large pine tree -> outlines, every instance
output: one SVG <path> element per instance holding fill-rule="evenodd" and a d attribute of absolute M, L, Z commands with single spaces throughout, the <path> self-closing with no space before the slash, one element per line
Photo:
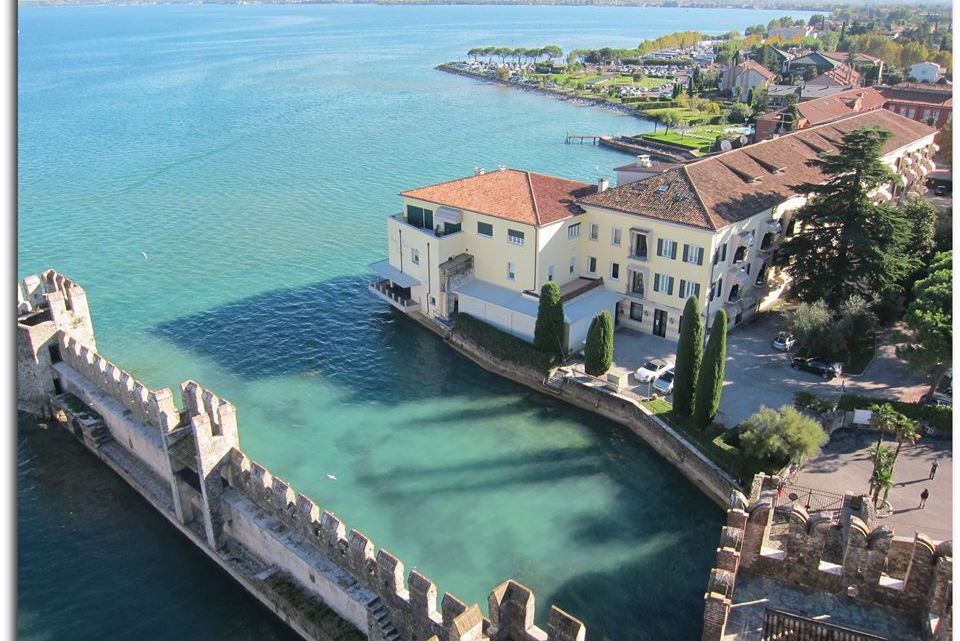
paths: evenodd
<path fill-rule="evenodd" d="M 891 132 L 875 127 L 865 127 L 844 134 L 837 153 L 825 153 L 808 162 L 825 173 L 826 182 L 797 186 L 797 193 L 809 193 L 813 196 L 796 214 L 796 233 L 784 243 L 778 253 L 778 262 L 788 267 L 793 280 L 792 292 L 807 303 L 823 298 L 832 308 L 855 293 L 873 299 L 902 292 L 902 280 L 913 268 L 915 257 L 909 250 L 911 226 L 902 213 L 889 204 L 877 202 L 870 194 L 879 188 L 900 180 L 881 159 L 884 143 L 892 136 Z"/>
<path fill-rule="evenodd" d="M 673 408 L 675 413 L 680 416 L 689 416 L 693 408 L 694 391 L 699 373 L 703 351 L 703 328 L 701 324 L 701 310 L 699 302 L 696 297 L 691 296 L 687 301 L 682 315 L 681 330 L 677 350 L 673 395 Z"/>

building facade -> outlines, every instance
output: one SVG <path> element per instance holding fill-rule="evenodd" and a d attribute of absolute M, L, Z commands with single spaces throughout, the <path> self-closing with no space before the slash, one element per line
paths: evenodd
<path fill-rule="evenodd" d="M 944 75 L 945 69 L 937 63 L 926 61 L 910 65 L 908 76 L 918 82 L 935 83 Z"/>
<path fill-rule="evenodd" d="M 597 186 L 526 172 L 506 169 L 403 192 L 405 211 L 388 218 L 389 259 L 371 266 L 380 278 L 370 289 L 404 311 L 418 311 L 443 322 L 459 311 L 473 315 L 526 340 L 532 340 L 540 287 L 549 280 L 560 284 L 568 330 L 565 348 L 575 351 L 582 346 L 590 320 L 603 309 L 612 312 L 617 327 L 628 327 L 668 338 L 678 337 L 682 310 L 689 296 L 699 298 L 707 327 L 719 309 L 725 309 L 733 327 L 776 300 L 789 284 L 789 275 L 773 268 L 773 255 L 783 238 L 792 233 L 793 212 L 805 203 L 805 195 L 794 191 L 797 184 L 823 182 L 825 176 L 806 162 L 823 152 L 835 152 L 841 136 L 860 127 L 878 126 L 893 133 L 884 150 L 884 160 L 905 179 L 902 186 L 882 189 L 877 197 L 891 199 L 921 187 L 932 165 L 934 129 L 881 108 L 671 168 L 609 189 L 604 179 Z"/>

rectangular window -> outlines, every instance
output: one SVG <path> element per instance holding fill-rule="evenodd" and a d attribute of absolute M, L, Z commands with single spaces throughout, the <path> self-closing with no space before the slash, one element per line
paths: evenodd
<path fill-rule="evenodd" d="M 658 239 L 657 244 L 657 255 L 661 257 L 667 257 L 665 258 L 675 259 L 677 255 L 677 250 L 678 242 L 664 239 Z"/>
<path fill-rule="evenodd" d="M 569 273 L 572 274 L 575 272 L 576 268 L 576 257 L 574 256 L 570 258 L 569 269 Z"/>
<path fill-rule="evenodd" d="M 599 234 L 599 225 L 591 222 L 590 229 L 590 240 L 594 241 L 598 240 Z"/>
<path fill-rule="evenodd" d="M 682 261 L 689 263 L 699 265 L 703 264 L 704 249 L 701 246 L 684 244 L 683 248 Z"/>
<path fill-rule="evenodd" d="M 507 276 L 508 280 L 515 280 L 516 275 L 515 272 L 515 268 L 514 263 L 508 261 L 507 266 Z"/>
<path fill-rule="evenodd" d="M 622 234 L 622 230 L 619 228 L 614 228 L 612 231 L 612 244 L 616 246 L 621 245 Z"/>
<path fill-rule="evenodd" d="M 630 293 L 638 297 L 644 297 L 644 287 L 643 274 L 638 271 L 632 271 L 630 279 Z"/>
<path fill-rule="evenodd" d="M 574 239 L 579 237 L 581 233 L 581 223 L 574 223 L 568 227 L 568 239 Z"/>
<path fill-rule="evenodd" d="M 916 108 L 910 108 L 908 113 L 908 117 L 911 119 L 915 119 L 916 113 Z"/>
<path fill-rule="evenodd" d="M 482 222 L 477 222 L 477 235 L 493 238 L 493 225 L 488 223 Z"/>
<path fill-rule="evenodd" d="M 727 255 L 727 245 L 728 244 L 724 243 L 715 250 L 713 261 L 713 264 L 716 265 L 721 262 L 725 262 Z"/>
<path fill-rule="evenodd" d="M 547 278 L 549 282 L 554 280 L 554 267 L 555 266 L 552 265 L 548 266 L 548 274 Z"/>
<path fill-rule="evenodd" d="M 411 225 L 420 228 L 433 229 L 433 211 L 431 210 L 411 205 L 407 205 L 407 222 Z"/>
<path fill-rule="evenodd" d="M 930 119 L 931 117 L 931 111 L 929 108 L 925 108 L 923 112 L 923 120 L 926 121 Z"/>
<path fill-rule="evenodd" d="M 679 297 L 685 300 L 692 296 L 698 298 L 700 294 L 700 287 L 699 283 L 688 281 L 681 279 L 679 283 L 678 292 Z"/>
<path fill-rule="evenodd" d="M 597 261 L 596 257 L 591 256 L 588 260 L 588 270 L 590 274 L 595 274 L 597 270 Z"/>
<path fill-rule="evenodd" d="M 646 234 L 639 234 L 633 234 L 631 246 L 631 256 L 642 259 L 646 259 L 648 254 L 647 245 L 647 238 Z"/>
<path fill-rule="evenodd" d="M 508 242 L 512 244 L 519 245 L 524 245 L 524 232 L 518 231 L 512 229 L 508 229 Z"/>
<path fill-rule="evenodd" d="M 632 302 L 630 306 L 630 317 L 632 320 L 641 321 L 643 320 L 643 305 L 639 303 L 634 303 Z"/>
<path fill-rule="evenodd" d="M 654 280 L 654 291 L 672 296 L 673 290 L 674 277 L 667 275 L 662 275 L 656 272 Z"/>
<path fill-rule="evenodd" d="M 611 265 L 610 274 L 612 280 L 619 280 L 619 264 L 614 261 Z"/>
<path fill-rule="evenodd" d="M 419 265 L 420 261 L 419 250 L 415 248 L 411 248 L 411 259 L 414 264 Z"/>
<path fill-rule="evenodd" d="M 716 297 L 721 297 L 722 293 L 723 281 L 720 277 L 711 287 L 710 296 L 710 300 L 712 300 Z"/>

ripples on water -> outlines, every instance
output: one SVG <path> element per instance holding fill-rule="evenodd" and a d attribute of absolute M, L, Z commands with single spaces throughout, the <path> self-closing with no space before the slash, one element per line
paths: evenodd
<path fill-rule="evenodd" d="M 484 605 L 490 588 L 513 576 L 535 589 L 541 625 L 552 602 L 585 620 L 591 639 L 692 639 L 699 633 L 703 590 L 720 525 L 719 510 L 625 429 L 490 375 L 365 292 L 365 265 L 385 256 L 385 215 L 398 210 L 401 190 L 503 164 L 592 181 L 628 158 L 604 148 L 562 144 L 564 133 L 638 133 L 652 127 L 638 120 L 436 72 L 431 66 L 479 45 L 631 46 L 643 38 L 694 27 L 721 32 L 767 21 L 783 12 L 565 7 L 402 7 L 308 6 L 189 6 L 19 9 L 18 261 L 21 275 L 55 266 L 86 286 L 101 351 L 155 388 L 194 378 L 237 404 L 245 451 L 435 581 L 440 589 Z M 20 633 L 28 639 L 288 638 L 285 631 L 217 571 L 72 440 L 30 428 L 20 442 Z"/>

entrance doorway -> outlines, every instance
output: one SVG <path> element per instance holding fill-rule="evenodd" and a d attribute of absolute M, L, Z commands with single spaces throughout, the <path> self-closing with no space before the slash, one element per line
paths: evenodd
<path fill-rule="evenodd" d="M 653 334 L 665 338 L 667 318 L 667 312 L 657 309 L 654 311 L 653 330 Z"/>

